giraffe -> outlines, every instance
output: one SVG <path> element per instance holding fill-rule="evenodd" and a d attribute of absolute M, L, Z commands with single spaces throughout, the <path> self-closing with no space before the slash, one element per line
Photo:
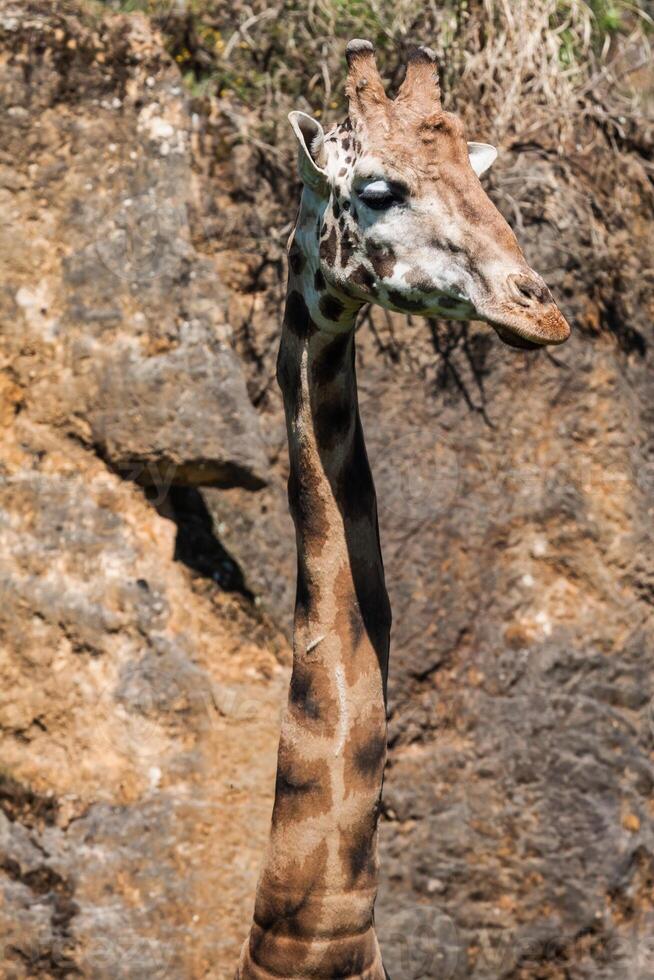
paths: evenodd
<path fill-rule="evenodd" d="M 528 265 L 510 228 L 486 195 L 478 178 L 497 157 L 493 146 L 466 142 L 460 120 L 442 109 L 435 56 L 429 48 L 416 48 L 409 58 L 405 78 L 394 100 L 387 97 L 370 42 L 356 39 L 347 44 L 349 114 L 346 120 L 325 134 L 319 122 L 298 111 L 288 117 L 298 140 L 299 171 L 303 186 L 299 215 L 288 248 L 289 276 L 277 371 L 285 406 L 290 462 L 288 497 L 296 532 L 297 583 L 290 690 L 281 730 L 270 840 L 256 895 L 254 919 L 237 968 L 236 980 L 327 978 L 388 980 L 373 923 L 378 876 L 377 829 L 386 752 L 386 697 L 391 611 L 385 586 L 374 489 L 358 411 L 354 340 L 356 315 L 364 303 L 375 302 L 391 310 L 429 316 L 487 321 L 510 346 L 528 349 L 566 341 L 570 329 L 542 279 Z"/>

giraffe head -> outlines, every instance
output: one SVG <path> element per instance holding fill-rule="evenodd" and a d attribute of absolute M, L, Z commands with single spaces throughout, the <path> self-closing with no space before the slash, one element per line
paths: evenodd
<path fill-rule="evenodd" d="M 435 57 L 428 48 L 417 48 L 410 57 L 404 81 L 394 101 L 388 98 L 377 70 L 372 43 L 356 39 L 347 45 L 349 116 L 326 134 L 318 121 L 298 111 L 289 117 L 299 143 L 299 168 L 304 187 L 302 205 L 289 253 L 291 268 L 305 270 L 305 294 L 312 319 L 320 328 L 333 330 L 352 322 L 352 316 L 364 302 L 374 302 L 393 311 L 454 319 L 478 319 L 490 323 L 503 341 L 515 347 L 531 348 L 564 342 L 571 332 L 542 278 L 529 267 L 510 227 L 486 195 L 479 178 L 498 155 L 491 145 L 466 142 L 461 120 L 442 109 Z"/>

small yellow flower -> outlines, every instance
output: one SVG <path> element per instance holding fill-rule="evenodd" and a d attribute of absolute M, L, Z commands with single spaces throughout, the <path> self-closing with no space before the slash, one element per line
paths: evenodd
<path fill-rule="evenodd" d="M 639 817 L 633 813 L 628 813 L 623 816 L 622 823 L 623 827 L 633 833 L 635 833 L 639 831 L 641 825 Z"/>

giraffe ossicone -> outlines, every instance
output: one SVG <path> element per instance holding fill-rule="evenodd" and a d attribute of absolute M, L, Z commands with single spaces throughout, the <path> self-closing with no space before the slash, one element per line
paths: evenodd
<path fill-rule="evenodd" d="M 284 399 L 290 459 L 289 504 L 296 531 L 298 565 L 291 684 L 281 730 L 270 840 L 257 891 L 254 920 L 237 968 L 237 980 L 316 978 L 388 980 L 374 928 L 374 908 L 378 879 L 377 829 L 386 751 L 386 689 L 391 618 L 379 541 L 376 499 L 358 409 L 354 350 L 355 317 L 364 303 L 372 302 L 402 313 L 487 321 L 507 344 L 528 349 L 565 341 L 570 330 L 542 279 L 529 267 L 510 228 L 485 193 L 478 177 L 494 162 L 496 151 L 486 144 L 467 143 L 460 120 L 442 109 L 435 55 L 427 47 L 414 50 L 396 98 L 389 100 L 376 67 L 372 43 L 357 39 L 347 45 L 349 115 L 326 134 L 318 122 L 302 112 L 291 113 L 303 189 L 298 219 L 289 243 L 289 277 L 277 372 Z"/>

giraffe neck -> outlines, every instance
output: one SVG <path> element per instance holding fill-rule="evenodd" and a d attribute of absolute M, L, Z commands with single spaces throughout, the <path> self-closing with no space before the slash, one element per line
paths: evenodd
<path fill-rule="evenodd" d="M 309 262 L 294 261 L 291 268 L 277 374 L 284 398 L 290 454 L 289 503 L 296 530 L 298 564 L 293 669 L 288 704 L 282 726 L 270 843 L 257 894 L 254 925 L 242 955 L 239 978 L 294 977 L 385 979 L 373 923 L 373 911 L 378 879 L 377 824 L 386 750 L 385 692 L 388 661 L 390 614 L 379 542 L 375 494 L 359 419 L 354 358 L 354 322 L 341 315 L 337 330 L 319 328 L 311 317 L 305 297 L 316 287 Z"/>

